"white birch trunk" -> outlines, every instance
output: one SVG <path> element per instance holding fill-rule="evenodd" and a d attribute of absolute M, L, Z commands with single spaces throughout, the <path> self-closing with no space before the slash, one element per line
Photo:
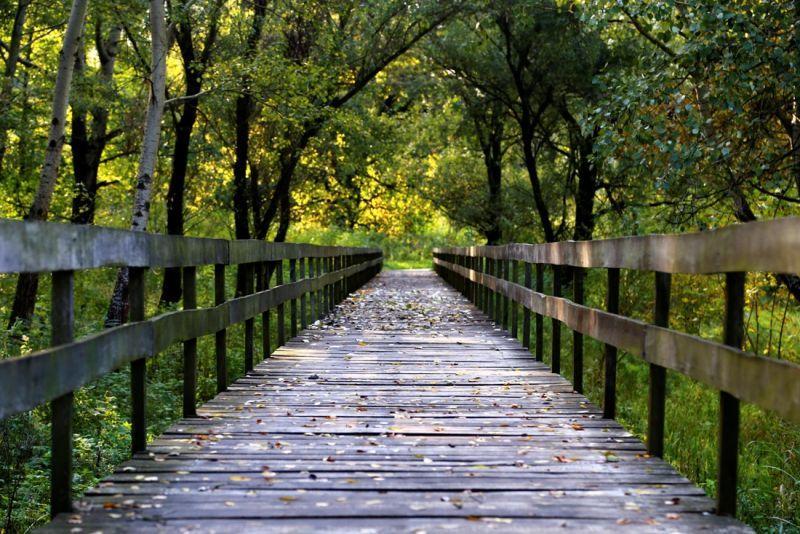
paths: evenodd
<path fill-rule="evenodd" d="M 59 57 L 58 67 L 55 84 L 51 118 L 44 163 L 41 170 L 38 188 L 28 215 L 28 219 L 41 220 L 47 219 L 58 174 L 64 142 L 64 136 L 66 117 L 69 101 L 71 83 L 76 57 L 78 51 L 88 4 L 88 0 L 73 0 L 72 6 Z"/>
<path fill-rule="evenodd" d="M 138 231 L 146 231 L 150 212 L 150 202 L 152 191 L 152 179 L 157 160 L 165 98 L 166 70 L 166 64 L 168 47 L 165 14 L 165 8 L 163 0 L 150 0 L 150 19 L 152 46 L 151 58 L 150 95 L 145 121 L 142 146 L 139 160 L 136 185 L 131 223 L 131 230 Z"/>
<path fill-rule="evenodd" d="M 138 167 L 130 229 L 134 231 L 146 231 L 149 218 L 152 192 L 152 181 L 157 160 L 165 98 L 166 72 L 166 64 L 168 48 L 164 0 L 151 0 L 149 17 L 152 43 L 150 85 L 150 94 L 144 127 L 143 138 Z M 121 325 L 125 321 L 129 276 L 128 269 L 124 268 L 119 271 L 114 292 L 109 307 L 105 323 L 106 328 Z"/>

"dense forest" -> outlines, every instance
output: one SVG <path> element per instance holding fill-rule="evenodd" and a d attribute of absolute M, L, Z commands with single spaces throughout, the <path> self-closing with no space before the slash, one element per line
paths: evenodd
<path fill-rule="evenodd" d="M 704 229 L 800 213 L 800 3 L 795 1 L 625 0 L 311 0 L 92 0 L 1 0 L 0 5 L 0 217 L 58 221 L 190 236 L 381 246 L 389 268 L 429 267 L 431 247 L 444 244 L 546 242 Z M 800 531 L 800 428 L 749 405 L 743 411 L 740 516 L 760 531 Z M 0 422 L 0 531 L 21 532 L 48 519 L 48 417 L 44 408 Z M 127 371 L 117 372 L 80 391 L 76 398 L 76 487 L 88 488 L 129 454 Z M 714 494 L 716 393 L 686 379 L 671 376 L 666 456 L 684 475 Z M 800 277 L 764 274 L 747 278 L 746 350 L 772 357 L 800 360 Z M 48 344 L 48 279 L 23 275 L 0 277 L 2 357 L 23 355 Z M 723 278 L 681 276 L 673 286 L 673 328 L 719 339 Z M 126 270 L 79 274 L 77 332 L 82 335 L 125 320 Z M 153 436 L 180 415 L 178 361 L 166 353 L 148 363 L 149 419 Z M 620 421 L 640 436 L 646 424 L 646 366 L 623 356 L 619 363 Z M 148 312 L 177 306 L 182 295 L 179 270 L 148 272 Z M 622 312 L 632 317 L 650 318 L 653 290 L 643 274 L 623 275 Z M 601 396 L 602 348 L 587 341 L 587 394 L 595 402 Z M 214 364 L 201 356 L 201 397 L 213 396 L 213 381 L 202 370 Z M 231 375 L 241 374 L 241 347 L 232 346 Z M 602 305 L 603 291 L 587 283 L 587 301 Z"/>

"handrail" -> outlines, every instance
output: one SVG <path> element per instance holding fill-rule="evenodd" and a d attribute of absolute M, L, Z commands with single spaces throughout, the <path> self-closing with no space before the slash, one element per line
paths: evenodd
<path fill-rule="evenodd" d="M 718 514 L 735 514 L 740 399 L 776 413 L 788 420 L 800 424 L 800 364 L 764 357 L 742 350 L 744 327 L 744 287 L 746 272 L 800 273 L 800 217 L 742 224 L 699 233 L 637 236 L 592 241 L 437 248 L 433 250 L 434 269 L 497 322 L 508 328 L 510 318 L 512 335 L 517 335 L 517 304 L 523 309 L 523 345 L 530 347 L 531 313 L 536 325 L 536 360 L 543 360 L 543 316 L 552 319 L 552 370 L 560 373 L 561 323 L 573 330 L 573 385 L 580 393 L 583 382 L 583 334 L 605 343 L 605 368 L 604 417 L 615 417 L 617 348 L 639 357 L 650 364 L 649 412 L 647 442 L 650 454 L 663 456 L 664 415 L 667 368 L 720 390 L 720 433 L 718 483 Z M 726 304 L 724 344 L 668 329 L 671 273 L 703 274 L 726 273 Z M 619 269 L 655 272 L 656 301 L 654 325 L 618 314 Z M 586 267 L 608 269 L 607 311 L 584 306 L 583 287 Z M 568 267 L 573 271 L 573 296 L 570 300 L 560 295 L 562 271 Z M 544 266 L 553 270 L 553 294 L 544 293 Z M 524 284 L 519 283 L 519 266 L 524 268 Z M 533 290 L 533 268 L 537 284 Z"/>
<path fill-rule="evenodd" d="M 380 252 L 378 248 L 345 247 L 287 243 L 272 243 L 256 240 L 228 240 L 165 235 L 86 225 L 75 225 L 62 223 L 0 219 L 0 273 L 43 272 L 90 269 L 104 267 L 146 267 L 150 268 L 181 267 L 219 264 L 228 265 L 304 258 L 318 258 Z"/>
<path fill-rule="evenodd" d="M 800 273 L 800 218 L 788 217 L 779 219 L 740 224 L 703 232 L 680 234 L 656 234 L 587 241 L 569 241 L 540 244 L 523 244 L 515 243 L 498 246 L 448 247 L 434 249 L 434 253 L 487 258 L 553 265 L 562 265 L 586 268 L 615 268 L 689 274 L 707 274 L 729 272 L 757 272 Z"/>
<path fill-rule="evenodd" d="M 325 246 L 245 240 L 236 241 L 170 236 L 90 226 L 0 219 L 0 273 L 53 273 L 51 315 L 53 347 L 24 356 L 0 360 L 0 420 L 50 401 L 52 409 L 51 515 L 71 510 L 73 391 L 129 363 L 131 367 L 131 416 L 132 452 L 146 450 L 145 400 L 146 396 L 146 361 L 177 341 L 183 343 L 183 417 L 196 416 L 197 337 L 214 334 L 218 392 L 227 389 L 227 326 L 244 322 L 245 372 L 252 370 L 254 357 L 254 318 L 261 314 L 264 357 L 271 351 L 269 310 L 277 311 L 278 345 L 286 340 L 286 303 L 290 304 L 288 320 L 292 336 L 302 327 L 332 310 L 335 305 L 378 273 L 382 266 L 382 252 L 378 248 Z M 127 267 L 130 278 L 129 291 L 130 323 L 73 340 L 74 308 L 74 271 L 104 267 Z M 184 307 L 180 310 L 145 319 L 145 268 L 182 268 Z M 196 266 L 214 265 L 215 306 L 197 309 Z M 248 287 L 246 294 L 228 300 L 225 295 L 225 266 L 234 264 Z M 283 283 L 283 260 L 289 263 L 289 282 Z M 269 282 L 274 272 L 277 286 L 269 288 Z M 255 277 L 259 287 L 252 287 Z"/>

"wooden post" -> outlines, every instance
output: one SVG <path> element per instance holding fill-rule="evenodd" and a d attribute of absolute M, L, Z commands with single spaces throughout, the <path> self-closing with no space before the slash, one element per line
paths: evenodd
<path fill-rule="evenodd" d="M 647 444 L 649 454 L 656 457 L 663 457 L 664 442 L 666 384 L 666 368 L 650 363 L 649 368 L 649 399 Z M 654 325 L 667 328 L 669 324 L 671 277 L 669 273 L 655 272 L 655 296 Z"/>
<path fill-rule="evenodd" d="M 215 333 L 215 350 L 216 370 L 217 392 L 222 392 L 227 390 L 228 381 L 227 372 L 227 330 L 223 329 Z M 224 303 L 226 299 L 225 288 L 225 264 L 215 264 L 214 278 L 215 290 L 214 301 L 216 307 Z"/>
<path fill-rule="evenodd" d="M 552 332 L 551 339 L 551 368 L 553 373 L 560 374 L 561 329 L 561 324 L 555 317 L 551 321 L 551 328 Z M 553 274 L 553 297 L 561 297 L 561 267 L 554 264 L 552 268 Z"/>
<path fill-rule="evenodd" d="M 72 426 L 74 398 L 72 391 L 55 399 L 51 403 L 51 500 L 50 513 L 52 518 L 59 513 L 72 511 L 71 491 L 72 487 L 72 465 L 73 431 Z M 60 271 L 52 273 L 51 316 L 51 342 L 53 346 L 69 343 L 73 340 L 74 320 L 74 271 Z"/>
<path fill-rule="evenodd" d="M 482 290 L 482 286 L 476 281 L 474 285 L 474 304 L 476 308 L 481 309 L 482 307 L 482 298 L 483 294 Z M 477 273 L 481 271 L 480 258 L 476 256 L 473 256 L 472 259 L 471 269 Z"/>
<path fill-rule="evenodd" d="M 536 319 L 535 330 L 536 342 L 535 351 L 535 357 L 536 361 L 543 362 L 544 331 L 543 328 L 543 316 L 537 312 L 535 319 Z M 536 263 L 536 291 L 539 293 L 544 293 L 544 265 Z"/>
<path fill-rule="evenodd" d="M 573 388 L 579 393 L 583 393 L 583 370 L 584 364 L 583 360 L 584 354 L 583 335 L 576 330 L 573 330 Z M 573 267 L 573 301 L 577 304 L 584 305 L 584 280 L 585 272 L 582 268 Z"/>
<path fill-rule="evenodd" d="M 489 290 L 488 307 L 488 316 L 492 322 L 496 322 L 496 312 L 495 299 L 496 293 L 491 289 Z M 487 274 L 493 277 L 496 276 L 495 267 L 495 260 L 491 258 L 487 257 Z"/>
<path fill-rule="evenodd" d="M 503 294 L 502 301 L 502 320 L 503 328 L 508 332 L 510 328 L 509 319 L 510 321 L 510 298 Z M 502 278 L 506 281 L 510 281 L 510 260 L 506 259 L 501 260 L 502 270 Z"/>
<path fill-rule="evenodd" d="M 736 516 L 737 497 L 738 446 L 739 438 L 740 406 L 739 400 L 728 392 L 720 391 L 720 421 L 718 446 L 717 515 Z M 740 349 L 743 347 L 744 331 L 745 274 L 741 272 L 726 273 L 726 307 L 724 337 L 724 344 Z"/>
<path fill-rule="evenodd" d="M 604 352 L 605 374 L 603 412 L 603 417 L 609 419 L 614 419 L 616 411 L 616 378 L 617 356 L 617 348 L 606 343 Z M 607 283 L 606 310 L 611 313 L 618 314 L 619 308 L 620 272 L 618 268 L 609 268 L 607 272 Z"/>
<path fill-rule="evenodd" d="M 481 288 L 482 293 L 481 300 L 481 310 L 488 316 L 490 293 L 488 288 L 485 284 Z M 488 274 L 488 261 L 485 257 L 481 256 L 479 259 L 479 270 L 484 274 Z"/>
<path fill-rule="evenodd" d="M 297 336 L 298 330 L 298 303 L 296 297 L 290 300 L 290 337 L 293 338 Z M 295 283 L 297 280 L 297 261 L 294 257 L 289 260 L 289 271 L 290 283 Z"/>
<path fill-rule="evenodd" d="M 132 453 L 143 452 L 146 448 L 146 359 L 142 358 L 131 362 L 131 447 Z M 129 321 L 134 322 L 145 320 L 145 293 L 144 268 L 138 267 L 129 267 Z"/>
<path fill-rule="evenodd" d="M 285 343 L 285 307 L 284 303 L 277 304 L 277 345 L 282 347 Z M 280 286 L 283 285 L 283 260 L 279 260 L 274 263 L 276 274 L 276 286 Z"/>
<path fill-rule="evenodd" d="M 514 339 L 518 337 L 518 324 L 519 320 L 518 315 L 518 310 L 519 306 L 516 301 L 511 300 L 511 335 Z M 511 277 L 512 282 L 516 284 L 519 276 L 519 262 L 515 260 L 510 260 L 512 268 Z"/>
<path fill-rule="evenodd" d="M 332 285 L 329 283 L 324 286 L 324 301 L 325 305 L 324 310 L 324 314 L 327 316 L 330 311 L 332 307 L 331 300 L 332 302 L 331 293 Z M 332 257 L 325 257 L 324 260 L 325 266 L 325 270 L 326 274 L 330 274 L 332 271 Z"/>
<path fill-rule="evenodd" d="M 495 291 L 493 296 L 494 312 L 493 320 L 498 325 L 502 325 L 502 304 L 500 292 Z M 493 275 L 497 278 L 502 278 L 502 266 L 500 260 L 496 259 L 492 259 Z"/>
<path fill-rule="evenodd" d="M 196 417 L 196 393 L 197 371 L 197 339 L 184 340 L 183 349 L 183 418 Z M 196 267 L 191 266 L 182 268 L 183 278 L 183 307 L 185 310 L 197 308 L 196 283 Z"/>
<path fill-rule="evenodd" d="M 317 297 L 317 291 L 311 290 L 309 296 L 309 302 L 310 322 L 313 324 L 317 319 L 317 303 L 316 305 Z M 318 276 L 317 269 L 316 271 L 317 258 L 312 257 L 308 259 L 308 277 L 312 280 Z"/>
<path fill-rule="evenodd" d="M 244 326 L 244 371 L 246 373 L 252 370 L 254 365 L 254 332 L 255 322 L 254 318 L 245 319 Z M 252 294 L 254 290 L 254 272 L 255 264 L 249 264 L 239 265 L 244 271 L 246 277 L 245 290 L 245 294 Z"/>
<path fill-rule="evenodd" d="M 305 292 L 303 292 L 300 297 L 300 328 L 305 329 L 307 325 L 307 305 L 306 303 L 307 297 Z M 299 278 L 304 281 L 306 277 L 306 258 L 299 258 Z"/>
<path fill-rule="evenodd" d="M 530 313 L 531 313 L 529 308 L 523 305 L 523 345 L 526 349 L 530 349 L 530 338 L 531 328 L 530 319 L 531 321 Z M 524 264 L 524 287 L 531 289 L 532 285 L 532 265 L 526 261 Z"/>
<path fill-rule="evenodd" d="M 261 312 L 262 338 L 262 359 L 267 359 L 271 353 L 271 322 L 270 318 L 272 310 L 268 309 Z M 261 291 L 269 290 L 271 274 L 271 266 L 270 262 L 260 262 L 259 267 L 261 274 Z"/>

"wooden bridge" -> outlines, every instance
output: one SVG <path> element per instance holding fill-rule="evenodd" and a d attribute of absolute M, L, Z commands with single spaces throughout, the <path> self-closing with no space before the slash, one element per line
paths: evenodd
<path fill-rule="evenodd" d="M 786 219 L 682 236 L 652 236 L 588 242 L 435 250 L 435 270 L 381 272 L 380 250 L 164 237 L 88 227 L 0 221 L 0 272 L 53 272 L 53 348 L 0 362 L 0 418 L 51 402 L 53 416 L 53 522 L 44 529 L 78 532 L 115 531 L 352 531 L 529 530 L 748 531 L 731 516 L 735 510 L 739 399 L 757 404 L 800 422 L 800 366 L 741 352 L 745 271 L 800 273 L 800 220 Z M 129 362 L 132 367 L 132 459 L 74 504 L 70 490 L 72 391 Z M 659 458 L 663 450 L 665 370 L 678 371 L 721 390 L 719 496 L 716 503 Z M 131 267 L 130 323 L 77 341 L 72 341 L 72 272 L 106 266 Z M 670 273 L 727 273 L 725 345 L 668 330 Z M 184 345 L 184 418 L 151 443 L 144 443 L 145 360 L 177 341 Z M 616 349 L 644 358 L 651 366 L 648 447 L 614 421 Z M 145 319 L 143 272 L 146 267 L 183 267 L 185 310 Z M 654 325 L 618 315 L 619 269 L 655 271 Z M 606 342 L 605 405 L 597 409 L 582 394 L 582 335 Z M 219 396 L 195 410 L 196 338 L 215 335 Z M 227 326 L 245 322 L 245 377 L 228 385 L 225 375 Z M 582 305 L 584 268 L 608 269 L 606 311 Z M 262 317 L 262 336 L 269 336 L 269 310 L 277 312 L 279 349 L 255 366 L 255 318 Z M 196 309 L 196 266 L 215 265 L 215 307 Z M 225 265 L 236 265 L 252 281 L 250 294 L 226 300 Z M 573 329 L 573 383 L 560 376 L 561 324 Z M 543 286 L 546 265 L 557 277 L 569 267 L 574 277 L 572 300 L 560 296 L 557 282 L 548 296 Z M 543 318 L 551 318 L 550 368 L 544 364 Z"/>

